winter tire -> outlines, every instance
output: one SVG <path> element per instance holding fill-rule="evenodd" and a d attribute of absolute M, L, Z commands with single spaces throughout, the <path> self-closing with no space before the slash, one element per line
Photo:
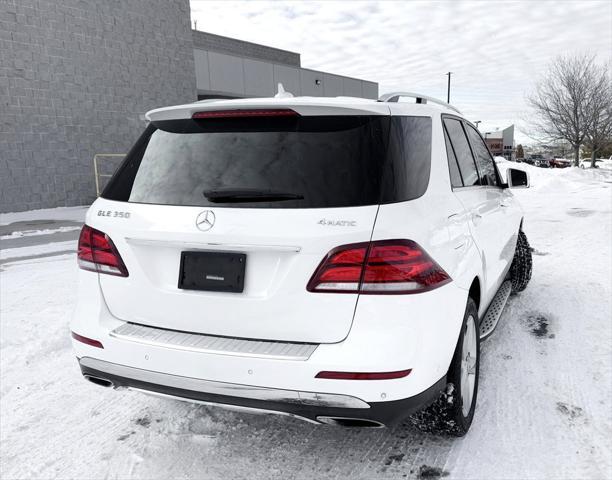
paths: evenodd
<path fill-rule="evenodd" d="M 456 348 L 447 375 L 447 384 L 446 389 L 434 403 L 425 409 L 412 415 L 409 420 L 422 431 L 433 433 L 460 437 L 466 434 L 470 427 L 474 414 L 478 389 L 479 366 L 480 358 L 480 341 L 478 333 L 478 314 L 475 302 L 469 297 L 462 325 Z"/>
<path fill-rule="evenodd" d="M 532 251 L 530 247 L 526 236 L 524 232 L 520 229 L 518 236 L 514 257 L 511 265 L 509 274 L 512 285 L 512 293 L 517 293 L 523 291 L 529 282 L 532 274 Z"/>

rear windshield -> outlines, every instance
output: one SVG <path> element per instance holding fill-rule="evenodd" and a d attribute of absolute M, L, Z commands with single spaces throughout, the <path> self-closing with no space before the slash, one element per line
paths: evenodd
<path fill-rule="evenodd" d="M 256 208 L 325 208 L 370 205 L 403 201 L 417 198 L 425 192 L 429 178 L 431 150 L 431 118 L 425 117 L 355 116 L 296 116 L 289 117 L 211 119 L 162 121 L 149 125 L 101 195 L 107 199 L 139 203 L 188 206 Z"/>

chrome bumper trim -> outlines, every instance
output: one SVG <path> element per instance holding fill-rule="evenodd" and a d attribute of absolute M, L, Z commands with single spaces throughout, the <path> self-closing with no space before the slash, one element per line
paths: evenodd
<path fill-rule="evenodd" d="M 126 366 L 88 357 L 84 357 L 79 360 L 81 365 L 107 374 L 148 383 L 186 390 L 249 399 L 324 407 L 351 408 L 370 408 L 369 404 L 362 400 L 353 396 L 334 394 L 298 391 L 245 385 L 214 381 L 168 374 Z"/>
<path fill-rule="evenodd" d="M 226 337 L 177 331 L 130 323 L 126 323 L 110 332 L 110 336 L 120 339 L 161 347 L 205 353 L 276 359 L 303 361 L 308 360 L 319 344 L 245 339 L 232 337 Z"/>
<path fill-rule="evenodd" d="M 135 391 L 153 396 L 181 401 L 208 406 L 220 407 L 226 410 L 242 412 L 253 414 L 272 414 L 286 416 L 298 419 L 312 424 L 320 425 L 321 423 L 305 417 L 291 413 L 272 410 L 241 406 L 210 402 L 182 397 L 133 387 L 129 387 L 129 390 Z"/>
<path fill-rule="evenodd" d="M 195 242 L 173 241 L 127 237 L 126 240 L 129 244 L 142 245 L 174 247 L 187 248 L 202 250 L 220 250 L 225 251 L 229 250 L 244 251 L 269 251 L 278 252 L 299 253 L 303 247 L 297 246 L 275 245 L 239 244 L 223 243 L 201 242 Z"/>

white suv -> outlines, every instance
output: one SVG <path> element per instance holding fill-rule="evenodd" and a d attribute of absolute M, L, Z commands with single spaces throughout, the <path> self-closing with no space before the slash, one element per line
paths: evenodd
<path fill-rule="evenodd" d="M 208 101 L 152 110 L 146 115 L 150 123 L 102 194 L 89 209 L 79 241 L 80 286 L 78 303 L 71 326 L 73 342 L 83 375 L 93 383 L 234 408 L 289 414 L 312 422 L 352 426 L 382 426 L 408 419 L 425 429 L 463 435 L 471 424 L 477 396 L 480 340 L 493 331 L 510 292 L 524 289 L 531 275 L 531 253 L 522 229 L 522 212 L 508 186 L 529 186 L 526 172 L 509 168 L 505 184 L 479 132 L 450 105 L 419 95 L 400 93 L 383 96 L 379 101 L 351 98 L 279 98 Z M 416 102 L 397 102 L 400 97 L 416 97 Z"/>

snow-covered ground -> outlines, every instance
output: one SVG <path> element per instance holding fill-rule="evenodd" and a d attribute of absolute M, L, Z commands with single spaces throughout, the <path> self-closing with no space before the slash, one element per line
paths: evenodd
<path fill-rule="evenodd" d="M 480 392 L 473 428 L 464 439 L 449 439 L 423 434 L 411 428 L 357 430 L 315 426 L 285 417 L 247 415 L 127 392 L 117 392 L 95 386 L 82 379 L 68 339 L 68 322 L 74 305 L 76 269 L 74 254 L 61 253 L 75 248 L 74 241 L 5 249 L 0 259 L 0 478 L 222 478 L 226 479 L 315 478 L 454 478 L 459 479 L 612 478 L 612 172 L 573 169 L 551 170 L 519 165 L 532 175 L 533 189 L 515 191 L 526 209 L 525 230 L 534 250 L 534 276 L 526 291 L 510 300 L 495 334 L 483 344 Z M 0 224 L 35 220 L 49 213 L 32 212 L 0 216 Z M 83 209 L 51 212 L 52 218 L 76 221 L 82 219 Z"/>

